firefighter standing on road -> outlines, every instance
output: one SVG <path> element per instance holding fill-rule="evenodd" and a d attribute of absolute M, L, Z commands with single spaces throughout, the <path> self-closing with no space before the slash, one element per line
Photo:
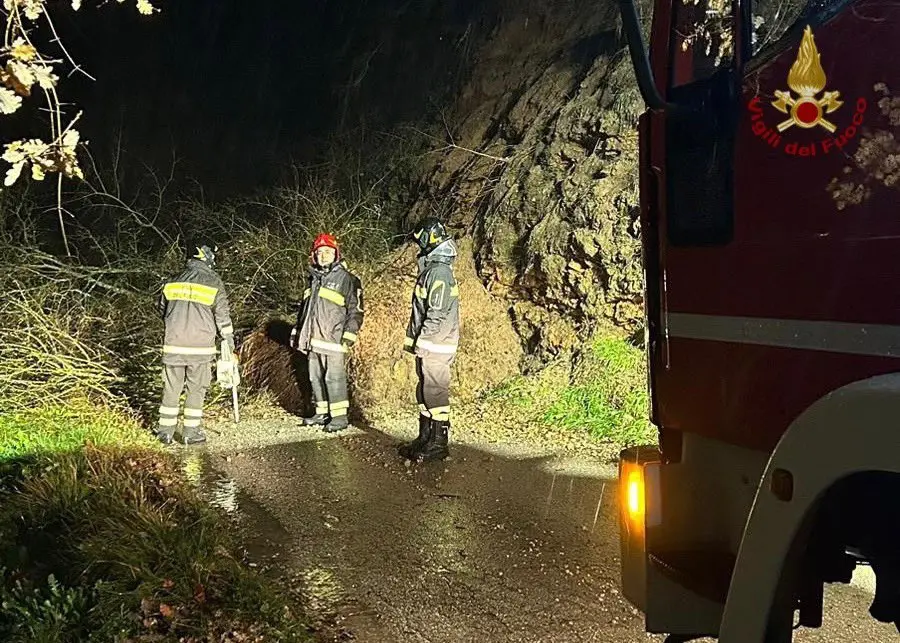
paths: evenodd
<path fill-rule="evenodd" d="M 213 268 L 217 246 L 213 243 L 204 241 L 191 248 L 186 268 L 176 279 L 165 284 L 158 303 L 158 310 L 165 323 L 165 335 L 162 360 L 164 386 L 159 414 L 158 439 L 165 444 L 172 443 L 179 415 L 179 404 L 182 391 L 186 388 L 182 437 L 184 444 L 198 444 L 207 441 L 202 428 L 202 420 L 205 397 L 212 379 L 212 364 L 217 354 L 215 342 L 217 333 L 227 345 L 229 355 L 233 354 L 235 347 L 229 305 L 223 282 Z"/>
<path fill-rule="evenodd" d="M 418 224 L 413 235 L 420 249 L 419 260 L 419 273 L 412 299 L 412 309 L 403 349 L 416 355 L 416 366 L 418 378 L 417 399 L 419 406 L 419 435 L 415 440 L 400 447 L 399 452 L 405 458 L 418 461 L 441 460 L 448 456 L 448 437 L 450 426 L 450 408 L 449 391 L 451 370 L 459 340 L 459 289 L 453 273 L 452 265 L 458 252 L 455 245 L 440 221 L 429 217 Z"/>
<path fill-rule="evenodd" d="M 350 347 L 356 342 L 363 320 L 363 298 L 360 280 L 348 270 L 341 257 L 337 241 L 330 234 L 321 234 L 314 240 L 309 271 L 309 280 L 291 337 L 292 347 L 308 355 L 309 375 L 315 406 L 315 414 L 302 420 L 305 426 L 325 426 L 324 431 L 332 433 L 347 428 L 349 403 L 346 365 L 345 360 Z"/>

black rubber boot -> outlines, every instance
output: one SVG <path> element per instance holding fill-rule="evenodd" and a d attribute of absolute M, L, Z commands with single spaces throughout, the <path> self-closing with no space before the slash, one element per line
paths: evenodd
<path fill-rule="evenodd" d="M 302 424 L 305 426 L 325 426 L 328 422 L 329 416 L 325 414 L 316 414 L 310 417 L 306 417 L 302 418 Z"/>
<path fill-rule="evenodd" d="M 443 460 L 449 456 L 448 442 L 450 425 L 449 421 L 442 421 L 430 420 L 431 427 L 430 438 L 423 446 L 417 455 L 417 460 L 421 462 L 425 462 L 437 460 Z"/>
<path fill-rule="evenodd" d="M 430 418 L 420 414 L 419 417 L 419 432 L 418 437 L 413 440 L 398 447 L 398 452 L 403 458 L 411 460 L 415 458 L 420 448 L 429 440 L 431 431 Z"/>
<path fill-rule="evenodd" d="M 333 417 L 324 427 L 324 431 L 328 433 L 334 433 L 348 428 L 349 424 L 347 415 Z"/>
<path fill-rule="evenodd" d="M 182 434 L 182 441 L 184 445 L 193 445 L 202 444 L 206 442 L 207 438 L 204 432 L 200 429 L 196 429 L 194 432 L 187 434 Z"/>

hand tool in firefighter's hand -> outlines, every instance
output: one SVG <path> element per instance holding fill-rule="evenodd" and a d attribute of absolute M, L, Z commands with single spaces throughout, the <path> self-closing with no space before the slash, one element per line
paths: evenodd
<path fill-rule="evenodd" d="M 236 354 L 231 353 L 226 343 L 224 341 L 220 347 L 220 358 L 217 362 L 217 381 L 222 388 L 231 389 L 232 393 L 232 403 L 235 423 L 239 423 L 239 409 L 237 391 L 237 387 L 240 382 L 240 376 L 238 359 Z"/>

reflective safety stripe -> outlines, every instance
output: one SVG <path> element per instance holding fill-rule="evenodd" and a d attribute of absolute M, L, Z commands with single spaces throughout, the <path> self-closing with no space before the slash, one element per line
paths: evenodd
<path fill-rule="evenodd" d="M 186 418 L 183 423 L 185 428 L 195 428 L 201 425 L 202 420 L 198 418 L 192 419 L 188 419 Z"/>
<path fill-rule="evenodd" d="M 459 287 L 458 285 L 454 285 L 451 289 L 451 296 L 459 297 Z"/>
<path fill-rule="evenodd" d="M 417 343 L 417 347 L 436 353 L 451 354 L 457 352 L 457 345 L 453 344 L 439 344 L 420 338 Z"/>
<path fill-rule="evenodd" d="M 319 297 L 327 300 L 342 306 L 345 305 L 345 297 L 341 293 L 327 288 L 321 287 L 318 292 Z"/>
<path fill-rule="evenodd" d="M 345 339 L 355 342 L 358 340 L 358 336 L 356 334 L 346 331 L 345 331 L 342 336 L 344 340 Z"/>
<path fill-rule="evenodd" d="M 345 353 L 348 352 L 347 347 L 342 344 L 338 344 L 324 341 L 316 339 L 312 339 L 310 343 L 313 348 L 318 348 L 335 352 Z"/>
<path fill-rule="evenodd" d="M 420 298 L 422 299 L 426 298 L 428 293 L 427 292 L 426 288 L 423 286 L 416 286 L 415 291 L 415 295 Z"/>
<path fill-rule="evenodd" d="M 322 402 L 316 402 L 316 414 L 324 414 L 328 412 L 328 401 Z"/>
<path fill-rule="evenodd" d="M 429 410 L 432 418 L 441 421 L 445 421 L 449 419 L 450 415 L 450 406 L 444 406 L 442 407 L 436 407 Z"/>
<path fill-rule="evenodd" d="M 165 285 L 163 290 L 165 297 L 169 300 L 181 300 L 211 306 L 214 302 L 218 289 L 213 287 L 187 282 L 172 282 Z"/>
<path fill-rule="evenodd" d="M 185 417 L 196 418 L 203 417 L 203 409 L 199 409 L 185 408 L 184 413 Z"/>
<path fill-rule="evenodd" d="M 234 330 L 233 326 L 230 323 L 229 325 L 223 326 L 220 331 L 223 336 L 233 334 Z"/>
<path fill-rule="evenodd" d="M 900 326 L 892 325 L 849 323 L 845 322 L 720 316 L 683 313 L 667 313 L 666 318 L 666 332 L 672 337 L 700 340 L 759 345 L 793 349 L 823 351 L 846 354 L 896 358 L 900 356 Z"/>
<path fill-rule="evenodd" d="M 348 409 L 350 404 L 349 401 L 340 401 L 342 402 L 329 403 L 329 406 L 332 411 L 340 409 Z"/>
<path fill-rule="evenodd" d="M 311 293 L 311 289 L 310 288 L 306 288 L 303 294 L 303 299 L 305 299 L 309 297 Z"/>
<path fill-rule="evenodd" d="M 163 353 L 170 354 L 193 355 L 216 355 L 216 347 L 185 347 L 169 345 L 163 345 Z"/>
<path fill-rule="evenodd" d="M 333 417 L 339 417 L 346 416 L 348 412 L 348 408 L 342 408 L 338 409 L 332 409 L 329 414 Z"/>
<path fill-rule="evenodd" d="M 414 339 L 409 337 L 405 337 L 404 342 L 404 346 L 406 346 L 410 347 L 414 345 Z"/>
<path fill-rule="evenodd" d="M 169 407 L 160 405 L 159 410 L 160 415 L 172 415 L 177 416 L 179 413 L 179 407 Z"/>
<path fill-rule="evenodd" d="M 429 293 L 429 305 L 436 308 L 440 308 L 443 306 L 444 294 L 446 287 L 445 282 L 438 280 L 433 283 Z"/>
<path fill-rule="evenodd" d="M 177 418 L 163 418 L 161 417 L 158 422 L 159 426 L 163 426 L 165 427 L 172 426 L 176 426 L 177 422 Z"/>
<path fill-rule="evenodd" d="M 421 414 L 427 417 L 430 417 L 430 413 L 425 405 L 420 403 L 418 406 L 419 406 L 420 414 Z"/>

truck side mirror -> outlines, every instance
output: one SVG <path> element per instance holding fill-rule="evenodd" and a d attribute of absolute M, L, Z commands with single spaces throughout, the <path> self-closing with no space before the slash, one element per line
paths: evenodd
<path fill-rule="evenodd" d="M 650 109 L 665 111 L 674 115 L 680 115 L 694 111 L 674 103 L 666 102 L 659 91 L 652 73 L 648 54 L 641 30 L 635 0 L 619 0 L 619 4 L 623 27 L 638 85 L 642 98 Z"/>

